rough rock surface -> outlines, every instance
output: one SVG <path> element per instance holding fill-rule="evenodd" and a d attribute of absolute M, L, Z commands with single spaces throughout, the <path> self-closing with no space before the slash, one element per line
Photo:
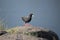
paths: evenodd
<path fill-rule="evenodd" d="M 44 31 L 48 32 L 49 30 L 41 27 L 41 28 L 31 26 L 27 27 L 29 26 L 23 26 L 21 27 L 17 27 L 17 29 L 19 29 L 17 33 L 15 34 L 10 34 L 8 33 L 1 36 L 0 35 L 0 40 L 49 40 L 45 38 L 40 38 L 33 36 L 29 35 L 25 35 L 24 32 L 31 32 L 40 31 Z M 55 38 L 52 40 L 57 40 Z"/>

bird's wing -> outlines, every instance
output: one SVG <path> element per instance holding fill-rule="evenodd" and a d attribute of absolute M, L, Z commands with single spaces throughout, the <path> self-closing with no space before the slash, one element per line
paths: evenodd
<path fill-rule="evenodd" d="M 21 18 L 23 19 L 21 20 L 25 21 L 29 20 L 29 17 L 27 16 L 25 16 Z"/>

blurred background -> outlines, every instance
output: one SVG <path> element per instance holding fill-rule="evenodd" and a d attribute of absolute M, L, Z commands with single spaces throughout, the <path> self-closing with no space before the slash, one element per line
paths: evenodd
<path fill-rule="evenodd" d="M 7 28 L 12 28 L 12 27 L 21 26 L 25 23 L 22 21 L 22 19 L 21 19 L 22 16 L 27 16 L 28 14 L 33 13 L 34 15 L 33 19 L 32 19 L 32 21 L 30 22 L 30 24 L 34 25 L 34 26 L 38 26 L 38 27 L 44 27 L 44 28 L 47 28 L 52 30 L 58 34 L 60 38 L 60 0 L 0 0 L 0 20 L 2 20 L 2 22 L 5 22 L 3 23 L 5 27 L 7 27 Z M 4 23 L 5 23 L 5 24 Z"/>

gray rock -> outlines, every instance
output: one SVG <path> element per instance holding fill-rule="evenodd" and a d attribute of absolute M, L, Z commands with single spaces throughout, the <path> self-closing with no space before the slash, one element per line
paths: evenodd
<path fill-rule="evenodd" d="M 10 34 L 8 33 L 1 36 L 0 35 L 0 40 L 59 40 L 59 39 L 56 33 L 50 30 L 43 28 L 34 27 L 32 26 L 28 27 L 22 26 L 23 27 L 18 27 L 19 30 L 18 31 L 16 34 Z M 29 35 L 26 34 L 27 32 L 28 34 Z M 37 34 L 37 35 L 36 36 L 36 34 Z"/>

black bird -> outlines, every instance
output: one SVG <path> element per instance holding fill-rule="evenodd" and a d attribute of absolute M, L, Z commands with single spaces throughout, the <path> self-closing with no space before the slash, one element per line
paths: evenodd
<path fill-rule="evenodd" d="M 22 17 L 22 19 L 25 23 L 29 23 L 31 21 L 33 13 L 31 13 L 27 16 Z"/>

